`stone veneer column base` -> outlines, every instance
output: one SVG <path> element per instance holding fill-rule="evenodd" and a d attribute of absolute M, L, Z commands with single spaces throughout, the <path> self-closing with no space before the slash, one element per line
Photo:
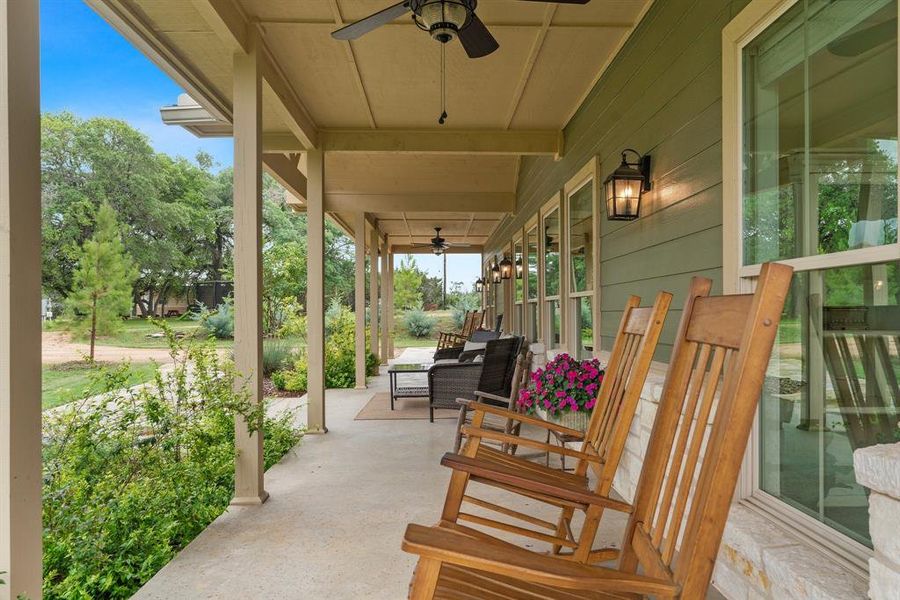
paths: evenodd
<path fill-rule="evenodd" d="M 854 465 L 857 482 L 871 490 L 869 501 L 870 531 L 875 552 L 869 563 L 870 573 L 869 596 L 872 600 L 900 600 L 900 443 L 878 445 L 856 450 L 854 454 Z"/>

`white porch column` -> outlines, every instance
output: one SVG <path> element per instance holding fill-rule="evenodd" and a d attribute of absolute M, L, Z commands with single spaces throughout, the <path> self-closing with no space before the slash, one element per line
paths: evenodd
<path fill-rule="evenodd" d="M 392 248 L 388 247 L 387 252 L 387 259 L 386 280 L 385 284 L 387 289 L 387 304 L 385 310 L 385 327 L 387 331 L 387 356 L 389 359 L 394 357 L 394 340 L 393 335 L 394 325 L 394 296 L 393 292 L 394 256 Z"/>
<path fill-rule="evenodd" d="M 389 302 L 389 291 L 392 287 L 388 277 L 388 271 L 387 267 L 389 255 L 386 243 L 382 249 L 380 258 L 382 278 L 380 289 L 380 303 L 383 311 L 381 327 L 381 336 L 380 357 L 383 364 L 393 357 L 389 351 L 390 335 L 390 323 L 389 314 L 392 308 Z"/>
<path fill-rule="evenodd" d="M 900 443 L 874 445 L 854 451 L 854 469 L 857 482 L 871 490 L 869 497 L 869 530 L 873 541 L 874 556 L 869 559 L 869 597 L 873 600 L 894 600 L 900 596 L 900 539 L 896 536 L 898 518 L 900 518 Z"/>
<path fill-rule="evenodd" d="M 40 305 L 41 293 L 39 33 L 38 3 L 15 0 L 0 0 L 0 570 L 7 585 L 0 586 L 0 599 L 8 600 L 20 596 L 40 600 L 42 579 L 41 548 L 41 351 Z"/>
<path fill-rule="evenodd" d="M 307 309 L 308 400 L 307 411 L 307 433 L 327 433 L 325 419 L 324 356 L 324 315 L 325 309 L 324 288 L 324 154 L 321 150 L 308 150 L 307 155 L 307 218 L 308 222 Z"/>
<path fill-rule="evenodd" d="M 237 52 L 234 56 L 234 228 L 235 311 L 234 346 L 235 366 L 243 379 L 236 384 L 241 389 L 247 388 L 254 403 L 262 400 L 262 313 L 261 308 L 262 286 L 262 144 L 261 139 L 262 83 L 259 65 L 260 56 L 253 43 L 250 53 Z M 246 422 L 236 422 L 236 450 L 235 494 L 232 504 L 260 504 L 269 497 L 264 488 L 263 438 L 260 422 L 252 424 L 258 431 L 251 433 Z"/>
<path fill-rule="evenodd" d="M 366 367 L 365 363 L 367 347 L 366 342 L 366 323 L 365 314 L 366 300 L 365 271 L 366 249 L 366 235 L 367 231 L 365 213 L 359 212 L 354 215 L 355 253 L 355 287 L 354 291 L 355 309 L 355 359 L 356 389 L 366 389 Z"/>
<path fill-rule="evenodd" d="M 379 349 L 379 238 L 377 228 L 372 227 L 370 233 L 369 260 L 370 269 L 369 294 L 370 332 L 370 350 L 379 360 L 381 356 Z"/>

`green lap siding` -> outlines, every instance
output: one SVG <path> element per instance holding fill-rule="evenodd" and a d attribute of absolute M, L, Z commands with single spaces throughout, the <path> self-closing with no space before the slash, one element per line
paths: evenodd
<path fill-rule="evenodd" d="M 546 157 L 525 157 L 520 170 L 515 218 L 507 220 L 487 244 L 486 252 L 499 252 L 531 216 L 594 156 L 600 156 L 601 181 L 619 165 L 621 150 L 629 147 L 652 155 L 653 190 L 644 196 L 641 218 L 633 222 L 607 221 L 604 206 L 597 207 L 601 225 L 600 266 L 601 347 L 608 350 L 628 294 L 639 294 L 648 304 L 660 288 L 675 292 L 675 300 L 657 352 L 657 360 L 668 359 L 685 293 L 692 274 L 713 278 L 716 292 L 721 292 L 722 260 L 722 166 L 721 29 L 746 5 L 747 0 L 657 0 L 565 128 L 566 147 L 562 161 Z"/>

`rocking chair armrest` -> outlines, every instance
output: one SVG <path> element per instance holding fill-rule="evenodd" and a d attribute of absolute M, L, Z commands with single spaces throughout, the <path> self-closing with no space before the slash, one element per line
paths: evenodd
<path fill-rule="evenodd" d="M 470 410 L 479 411 L 504 417 L 515 420 L 520 422 L 556 432 L 579 440 L 584 438 L 584 432 L 570 428 L 521 413 L 470 400 L 466 401 L 457 400 L 461 404 L 465 404 Z"/>
<path fill-rule="evenodd" d="M 553 556 L 542 555 L 509 545 L 481 539 L 441 527 L 427 527 L 409 523 L 401 547 L 406 552 L 419 555 L 424 558 L 475 569 L 486 572 L 564 589 L 600 591 L 618 593 L 630 593 L 663 597 L 675 597 L 681 588 L 672 582 L 636 574 L 622 572 L 612 569 L 586 565 Z"/>
<path fill-rule="evenodd" d="M 502 396 L 497 394 L 490 393 L 481 391 L 476 391 L 475 395 L 477 400 L 479 398 L 492 400 L 508 404 L 511 402 L 511 398 Z"/>
<path fill-rule="evenodd" d="M 506 486 L 584 505 L 592 505 L 628 514 L 634 510 L 631 504 L 595 493 L 588 488 L 586 483 L 582 485 L 569 483 L 543 477 L 530 471 L 494 461 L 450 453 L 446 453 L 441 460 L 441 464 L 456 471 L 464 472 L 475 478 L 500 483 Z M 522 439 L 514 438 L 522 446 Z"/>
<path fill-rule="evenodd" d="M 508 433 L 484 426 L 478 428 L 468 425 L 463 425 L 460 429 L 461 433 L 467 436 L 475 438 L 482 438 L 498 442 L 529 447 L 556 454 L 600 464 L 604 461 L 597 455 L 569 448 L 563 445 L 554 445 L 537 440 Z"/>

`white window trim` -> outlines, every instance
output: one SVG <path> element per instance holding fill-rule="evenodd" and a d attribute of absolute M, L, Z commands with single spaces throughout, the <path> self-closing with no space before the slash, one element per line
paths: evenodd
<path fill-rule="evenodd" d="M 591 297 L 592 322 L 592 338 L 593 356 L 599 357 L 600 353 L 600 280 L 600 223 L 602 208 L 599 202 L 602 185 L 599 181 L 600 166 L 599 157 L 594 156 L 564 185 L 563 194 L 566 204 L 566 212 L 568 213 L 570 197 L 588 184 L 592 184 L 592 233 L 594 240 L 592 255 L 592 284 L 591 289 L 579 292 L 572 291 L 571 278 L 566 287 L 566 302 L 569 308 L 567 314 L 572 316 L 564 327 L 569 333 L 568 339 L 572 340 L 574 345 L 580 343 L 580 332 L 575 331 L 575 299 L 585 297 Z M 566 229 L 563 235 L 568 240 L 567 249 L 571 243 L 567 213 L 566 219 Z M 565 271 L 569 273 L 571 257 L 567 253 L 565 260 Z M 569 349 L 574 353 L 576 348 Z"/>
<path fill-rule="evenodd" d="M 543 334 L 541 330 L 541 291 L 543 287 L 541 263 L 542 265 L 539 231 L 540 219 L 538 214 L 527 221 L 523 229 L 523 245 L 525 260 L 525 271 L 523 296 L 524 300 L 523 307 L 523 324 L 527 338 L 532 329 L 530 304 L 535 304 L 538 308 L 534 311 L 538 319 L 533 328 L 537 337 L 533 342 L 538 342 L 542 340 Z M 538 295 L 534 298 L 530 298 L 528 292 L 530 281 L 528 255 L 528 237 L 533 229 L 535 233 L 537 272 L 535 287 Z"/>
<path fill-rule="evenodd" d="M 524 230 L 521 230 L 516 233 L 511 243 L 511 259 L 513 262 L 512 297 L 512 331 L 518 335 L 525 335 L 526 330 L 525 325 L 525 292 L 527 264 L 527 259 L 525 254 L 524 237 Z M 523 275 L 521 280 L 522 284 L 522 299 L 517 299 L 517 286 L 519 281 L 516 277 L 516 250 L 517 244 L 521 249 L 521 256 Z"/>
<path fill-rule="evenodd" d="M 540 334 L 547 349 L 562 352 L 568 351 L 567 345 L 566 318 L 567 310 L 564 302 L 567 279 L 563 266 L 566 255 L 565 232 L 566 223 L 564 205 L 563 190 L 559 190 L 541 208 L 538 228 L 539 268 L 539 311 L 543 328 Z M 560 237 L 558 287 L 558 293 L 554 295 L 546 295 L 546 264 L 545 259 L 547 255 L 545 218 L 556 210 L 560 226 Z M 560 306 L 560 342 L 558 348 L 552 348 L 553 343 L 551 339 L 552 315 L 550 309 L 550 303 L 556 301 Z"/>
<path fill-rule="evenodd" d="M 742 128 L 742 49 L 800 0 L 752 0 L 722 31 L 723 83 L 723 288 L 725 293 L 746 293 L 752 291 L 753 283 L 751 279 L 759 274 L 761 265 L 743 265 L 742 215 L 741 202 L 743 189 L 742 182 L 743 133 Z M 760 462 L 760 419 L 757 411 L 736 494 L 741 503 L 770 519 L 863 578 L 868 578 L 868 561 L 874 555 L 871 549 L 769 494 L 759 488 Z M 796 272 L 900 260 L 900 242 L 890 245 L 858 249 L 824 255 L 787 259 L 778 261 L 795 267 Z"/>

